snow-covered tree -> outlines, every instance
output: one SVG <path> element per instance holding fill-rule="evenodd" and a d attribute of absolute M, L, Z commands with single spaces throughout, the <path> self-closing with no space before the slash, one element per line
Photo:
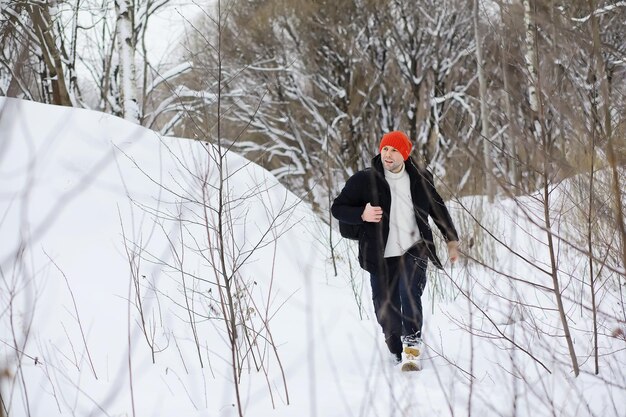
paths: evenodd
<path fill-rule="evenodd" d="M 0 11 L 0 50 L 2 54 L 0 61 L 0 87 L 6 95 L 29 98 L 60 105 L 72 106 L 74 101 L 72 97 L 75 84 L 73 62 L 70 57 L 66 43 L 68 38 L 59 21 L 62 9 L 68 6 L 65 1 L 59 0 L 44 2 L 33 2 L 19 0 L 3 5 Z"/>
<path fill-rule="evenodd" d="M 94 108 L 121 116 L 125 114 L 133 120 L 144 123 L 154 123 L 155 112 L 162 108 L 160 100 L 167 100 L 162 95 L 162 83 L 189 70 L 189 64 L 173 65 L 172 69 L 154 65 L 149 61 L 146 43 L 147 30 L 151 17 L 170 4 L 170 0 L 149 0 L 145 1 L 123 0 L 112 2 L 97 0 L 35 2 L 23 0 L 1 3 L 0 12 L 0 93 L 9 96 L 59 104 Z"/>
<path fill-rule="evenodd" d="M 378 152 L 377 146 L 382 133 L 394 129 L 405 129 L 416 141 L 416 155 L 435 166 L 440 175 L 458 140 L 467 140 L 476 134 L 475 103 L 468 99 L 474 76 L 470 70 L 473 60 L 473 36 L 466 33 L 466 26 L 471 24 L 471 12 L 461 2 L 449 0 L 444 9 L 436 2 L 422 2 L 417 9 L 407 2 L 394 2 L 389 6 L 366 0 L 344 0 L 337 2 L 273 1 L 258 0 L 232 3 L 233 18 L 229 28 L 230 45 L 225 56 L 236 75 L 229 84 L 233 99 L 233 112 L 227 116 L 231 123 L 248 125 L 246 133 L 231 144 L 248 157 L 259 161 L 301 195 L 314 190 L 312 201 L 322 207 L 327 206 L 327 195 L 336 193 L 334 189 L 322 191 L 319 185 L 327 175 L 340 180 L 369 164 L 370 158 Z M 211 68 L 210 60 L 199 62 L 210 50 L 202 35 L 190 51 L 199 79 L 210 80 L 199 68 Z M 190 105 L 189 115 L 196 114 L 197 105 Z M 211 93 L 197 95 L 196 104 Z M 189 77 L 190 85 L 201 87 Z M 188 126 L 196 125 L 196 121 L 184 123 Z M 470 121 L 459 125 L 458 119 Z"/>

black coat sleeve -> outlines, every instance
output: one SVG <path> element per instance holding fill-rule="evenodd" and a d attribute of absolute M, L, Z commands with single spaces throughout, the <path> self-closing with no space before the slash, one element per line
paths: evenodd
<path fill-rule="evenodd" d="M 430 208 L 430 215 L 446 241 L 446 242 L 459 240 L 457 232 L 449 212 L 442 198 L 435 188 L 433 176 L 428 170 L 424 172 L 426 187 L 431 201 Z"/>
<path fill-rule="evenodd" d="M 331 214 L 337 219 L 348 224 L 360 224 L 364 223 L 361 217 L 367 203 L 364 191 L 364 187 L 366 187 L 366 175 L 362 170 L 348 179 L 344 187 L 338 196 L 334 200 L 331 206 Z"/>

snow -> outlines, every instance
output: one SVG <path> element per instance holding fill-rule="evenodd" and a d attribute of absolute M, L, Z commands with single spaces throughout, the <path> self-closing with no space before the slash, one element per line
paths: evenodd
<path fill-rule="evenodd" d="M 574 379 L 556 313 L 538 307 L 552 307 L 554 296 L 543 288 L 551 283 L 540 271 L 548 262 L 538 228 L 524 218 L 514 201 L 502 200 L 489 207 L 481 222 L 493 226 L 492 232 L 524 255 L 527 262 L 496 245 L 488 252 L 502 272 L 537 284 L 520 286 L 473 263 L 462 262 L 441 272 L 429 269 L 429 284 L 424 296 L 426 352 L 421 373 L 402 374 L 391 364 L 372 310 L 367 275 L 356 267 L 355 248 L 351 242 L 336 242 L 338 274 L 334 276 L 328 243 L 328 228 L 310 209 L 266 171 L 233 153 L 222 154 L 202 142 L 166 137 L 110 115 L 0 97 L 0 364 L 1 378 L 2 401 L 8 416 L 238 416 L 227 335 L 216 304 L 207 294 L 217 277 L 211 264 L 219 252 L 208 248 L 206 229 L 202 225 L 202 173 L 208 173 L 208 184 L 219 187 L 217 161 L 222 156 L 228 180 L 223 191 L 230 208 L 225 254 L 228 266 L 238 265 L 239 281 L 252 295 L 255 305 L 243 305 L 260 336 L 255 361 L 264 364 L 266 373 L 257 371 L 251 356 L 244 360 L 239 388 L 245 416 L 365 416 L 512 415 L 521 416 L 580 415 L 618 416 L 623 410 L 626 352 L 623 339 L 606 337 L 601 338 L 601 375 L 592 375 L 588 317 L 579 315 L 573 330 L 583 373 Z M 615 327 L 619 302 L 608 280 L 603 287 L 602 330 L 608 332 Z M 451 204 L 452 213 L 464 235 L 470 232 L 461 203 L 473 211 L 488 204 L 476 197 Z M 149 337 L 144 336 L 136 298 L 141 299 Z M 217 207 L 216 188 L 207 186 L 209 207 Z M 190 302 L 197 314 L 189 316 L 185 307 Z M 209 211 L 209 223 L 216 226 L 215 213 Z M 507 303 L 502 294 L 525 304 Z M 131 271 L 137 271 L 138 297 Z M 266 339 L 272 336 L 278 356 Z M 462 295 L 471 291 L 473 305 Z M 155 346 L 154 360 L 147 339 Z M 516 350 L 503 336 L 520 346 Z"/>

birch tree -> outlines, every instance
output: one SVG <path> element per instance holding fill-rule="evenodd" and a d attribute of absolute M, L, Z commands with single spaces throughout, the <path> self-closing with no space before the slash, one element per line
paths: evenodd
<path fill-rule="evenodd" d="M 121 0 L 114 2 L 95 0 L 36 2 L 19 0 L 5 4 L 0 10 L 0 92 L 5 95 L 64 105 L 70 105 L 91 108 L 129 118 L 136 122 L 153 124 L 158 115 L 164 111 L 161 101 L 169 99 L 162 84 L 190 70 L 189 64 L 184 62 L 167 69 L 150 62 L 146 42 L 147 29 L 152 17 L 170 4 L 170 0 L 149 0 L 145 1 Z"/>
<path fill-rule="evenodd" d="M 119 69 L 121 82 L 120 83 L 121 87 L 120 91 L 122 114 L 125 119 L 138 124 L 141 118 L 137 93 L 136 71 L 135 67 L 136 43 L 133 30 L 134 24 L 134 18 L 131 0 L 115 0 L 116 22 L 117 20 L 116 33 L 119 51 Z"/>

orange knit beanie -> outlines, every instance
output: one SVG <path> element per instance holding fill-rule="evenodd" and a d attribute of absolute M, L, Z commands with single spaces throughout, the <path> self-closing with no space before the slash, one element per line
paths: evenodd
<path fill-rule="evenodd" d="M 384 134 L 381 140 L 379 148 L 380 153 L 385 146 L 390 146 L 394 148 L 399 151 L 405 160 L 407 160 L 411 151 L 413 146 L 406 134 L 400 131 L 393 131 L 388 133 Z"/>

